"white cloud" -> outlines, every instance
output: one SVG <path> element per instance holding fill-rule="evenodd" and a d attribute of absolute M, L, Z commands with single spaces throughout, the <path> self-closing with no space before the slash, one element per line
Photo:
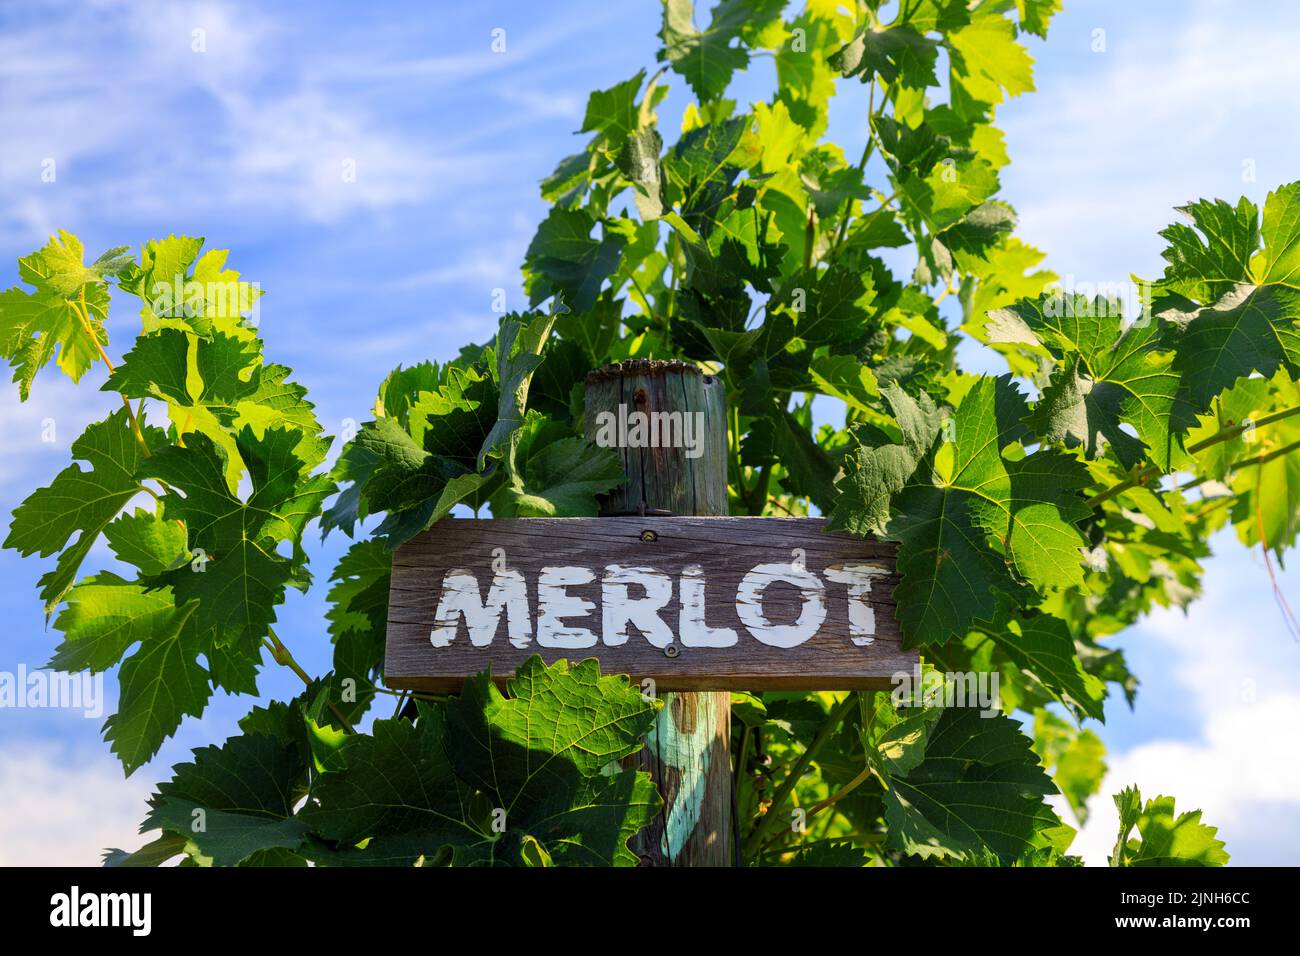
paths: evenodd
<path fill-rule="evenodd" d="M 1171 17 L 1151 6 L 1101 4 L 1067 11 L 1053 27 L 1039 60 L 1040 91 L 1010 102 L 1000 117 L 1013 161 L 1004 174 L 1005 192 L 1021 213 L 1020 235 L 1049 253 L 1049 267 L 1090 281 L 1127 279 L 1131 271 L 1148 278 L 1163 269 L 1157 232 L 1176 218 L 1173 207 L 1200 197 L 1236 199 L 1242 193 L 1261 200 L 1266 189 L 1296 177 L 1293 157 L 1300 142 L 1294 125 L 1277 122 L 1290 111 L 1291 92 L 1300 82 L 1300 60 L 1293 55 L 1294 28 L 1241 16 L 1239 6 L 1203 5 Z M 1107 52 L 1085 55 L 1094 25 L 1107 29 Z M 1257 181 L 1243 181 L 1243 163 L 1253 162 Z"/>
<path fill-rule="evenodd" d="M 1072 849 L 1090 863 L 1103 865 L 1114 844 L 1118 819 L 1110 796 L 1127 785 L 1137 784 L 1146 800 L 1161 794 L 1175 796 L 1179 812 L 1201 808 L 1204 822 L 1217 827 L 1235 862 L 1267 865 L 1294 864 L 1300 845 L 1294 822 L 1300 815 L 1300 711 L 1300 648 L 1286 631 L 1262 563 L 1243 553 L 1231 530 L 1216 537 L 1214 544 L 1221 556 L 1210 560 L 1204 580 L 1205 594 L 1188 612 L 1158 611 L 1131 631 L 1124 643 L 1155 642 L 1167 673 L 1150 675 L 1162 696 L 1160 706 L 1193 716 L 1198 728 L 1193 738 L 1169 735 L 1154 726 L 1147 741 L 1108 756 L 1109 772 L 1099 795 L 1090 802 L 1091 816 Z M 1300 572 L 1280 575 L 1281 588 L 1294 591 Z M 1136 709 L 1141 722 L 1145 699 L 1140 692 Z"/>
<path fill-rule="evenodd" d="M 456 131 L 408 121 L 410 108 L 427 93 L 419 84 L 451 81 L 462 86 L 450 99 L 464 99 L 477 74 L 507 65 L 487 52 L 449 60 L 447 73 L 402 75 L 329 66 L 329 53 L 301 39 L 302 24 L 277 22 L 262 5 L 200 3 L 72 4 L 58 17 L 34 18 L 0 38 L 0 124 L 6 131 L 4 162 L 0 164 L 0 239 L 20 244 L 44 238 L 53 223 L 77 225 L 87 212 L 109 202 L 116 219 L 165 214 L 172 222 L 239 210 L 288 213 L 312 222 L 329 222 L 356 210 L 374 212 L 457 193 L 489 182 L 513 161 L 506 132 L 542 115 L 533 96 L 502 85 L 487 116 L 497 135 L 478 136 L 479 145 L 456 140 Z M 514 69 L 560 41 L 564 34 L 543 33 L 520 44 L 508 63 Z M 369 63 L 400 66 L 398 51 L 365 46 Z M 550 108 L 568 116 L 576 108 L 570 97 L 557 97 Z M 54 182 L 41 181 L 48 161 L 54 162 Z"/>
<path fill-rule="evenodd" d="M 49 743 L 9 740 L 0 752 L 0 851 L 0 866 L 100 866 L 103 849 L 114 847 L 132 851 L 149 840 L 137 831 L 147 811 L 145 800 L 153 788 L 144 772 L 124 781 L 120 764 L 100 751 L 88 753 Z"/>

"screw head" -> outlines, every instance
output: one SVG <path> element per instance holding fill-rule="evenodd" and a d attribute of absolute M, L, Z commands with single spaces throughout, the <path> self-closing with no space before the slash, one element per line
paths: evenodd
<path fill-rule="evenodd" d="M 644 542 L 653 542 L 657 540 L 658 536 L 656 532 L 652 530 L 646 529 L 641 532 L 640 539 Z"/>
<path fill-rule="evenodd" d="M 675 644 L 669 643 L 664 649 L 664 655 L 669 658 L 675 658 L 679 656 L 680 650 Z"/>

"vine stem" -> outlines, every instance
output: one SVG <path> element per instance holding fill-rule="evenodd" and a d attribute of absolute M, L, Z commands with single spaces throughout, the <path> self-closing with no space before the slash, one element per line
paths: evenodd
<path fill-rule="evenodd" d="M 110 376 L 114 371 L 114 366 L 90 321 L 85 295 L 85 285 L 80 290 L 78 301 L 74 307 L 86 335 L 95 346 L 100 357 L 108 369 Z M 151 453 L 145 440 L 138 418 L 127 397 L 119 393 L 129 419 L 131 429 L 145 456 L 150 457 Z"/>
<path fill-rule="evenodd" d="M 1186 452 L 1193 454 L 1239 436 L 1251 427 L 1261 427 L 1300 414 L 1300 405 L 1274 413 L 1255 421 L 1246 421 L 1221 430 L 1213 435 L 1188 447 Z M 1137 471 L 1134 475 L 1088 499 L 1088 506 L 1093 507 L 1112 499 L 1128 490 L 1145 484 L 1154 478 L 1164 475 L 1165 471 L 1157 466 L 1152 465 Z M 1294 443 L 1256 460 L 1248 460 L 1240 464 L 1260 464 L 1296 448 L 1298 444 Z"/>
<path fill-rule="evenodd" d="M 311 686 L 315 681 L 298 663 L 289 650 L 278 637 L 272 629 L 268 627 L 268 636 L 264 641 L 264 645 L 271 651 L 272 657 L 276 662 L 291 669 L 303 682 L 307 686 Z M 355 733 L 354 729 L 346 717 L 333 701 L 329 701 L 328 705 L 333 714 L 337 718 L 348 733 Z"/>
<path fill-rule="evenodd" d="M 757 828 L 745 845 L 745 857 L 752 857 L 765 843 L 770 831 L 774 828 L 778 813 L 798 781 L 834 731 L 856 705 L 856 693 L 850 692 L 845 698 L 833 707 L 824 723 L 813 740 L 775 792 L 770 807 Z"/>
<path fill-rule="evenodd" d="M 885 789 L 889 789 L 887 783 L 876 772 L 874 768 L 868 763 L 861 772 L 850 781 L 834 793 L 810 807 L 805 814 L 805 822 L 825 809 L 831 806 L 851 793 L 873 776 L 879 778 L 882 785 Z M 760 850 L 760 855 L 765 854 L 779 838 L 781 834 L 775 834 L 766 842 Z"/>
<path fill-rule="evenodd" d="M 868 110 L 868 136 L 863 153 L 857 165 L 858 172 L 862 174 L 869 160 L 876 141 L 875 118 L 875 101 L 876 85 L 874 77 L 870 83 Z M 846 201 L 846 209 L 835 238 L 832 245 L 832 250 L 837 250 L 843 241 L 847 232 L 849 221 L 852 217 L 853 201 L 851 196 Z"/>

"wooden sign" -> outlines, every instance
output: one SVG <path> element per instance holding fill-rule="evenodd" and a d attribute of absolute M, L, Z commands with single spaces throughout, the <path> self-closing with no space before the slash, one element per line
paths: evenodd
<path fill-rule="evenodd" d="M 491 666 L 495 678 L 506 679 L 533 652 L 547 660 L 597 658 L 604 672 L 654 679 L 656 690 L 889 689 L 891 675 L 913 669 L 918 653 L 902 649 L 891 593 L 897 581 L 893 545 L 825 531 L 823 519 L 722 517 L 617 517 L 592 519 L 448 519 L 400 548 L 393 559 L 384 678 L 390 688 L 444 692 L 458 690 L 464 679 Z"/>

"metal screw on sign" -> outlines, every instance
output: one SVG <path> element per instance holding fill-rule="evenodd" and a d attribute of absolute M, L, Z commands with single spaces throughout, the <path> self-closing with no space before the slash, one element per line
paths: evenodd
<path fill-rule="evenodd" d="M 675 658 L 679 656 L 681 650 L 674 644 L 669 643 L 664 649 L 664 655 L 669 658 Z"/>
<path fill-rule="evenodd" d="M 645 542 L 653 542 L 657 540 L 658 536 L 655 531 L 647 529 L 641 532 L 640 539 Z"/>

